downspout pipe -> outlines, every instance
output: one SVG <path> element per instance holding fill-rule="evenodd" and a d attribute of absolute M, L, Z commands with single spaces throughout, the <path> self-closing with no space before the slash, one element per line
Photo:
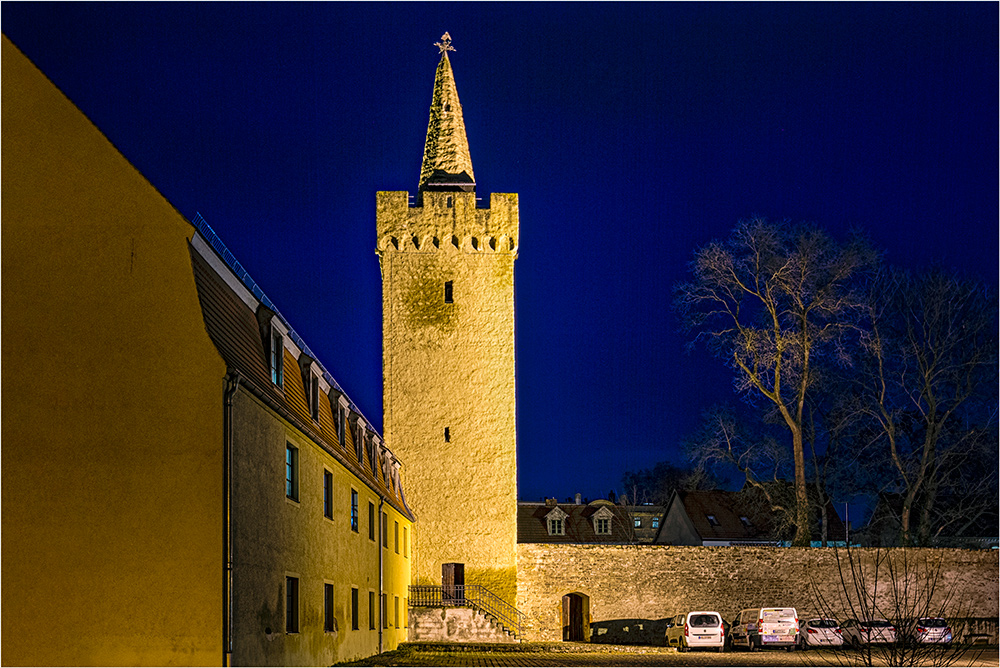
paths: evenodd
<path fill-rule="evenodd" d="M 377 542 L 379 557 L 378 561 L 379 567 L 379 601 L 380 617 L 378 636 L 378 654 L 383 653 L 383 630 L 386 625 L 385 617 L 387 614 L 387 600 L 384 593 L 384 575 L 383 571 L 384 561 L 384 536 L 386 536 L 387 527 L 383 523 L 383 510 L 385 499 L 380 493 L 379 498 L 378 518 L 379 516 L 379 534 Z"/>
<path fill-rule="evenodd" d="M 233 418 L 233 398 L 239 385 L 240 379 L 238 372 L 229 371 L 225 377 L 224 396 L 224 450 L 223 454 L 224 472 L 223 516 L 224 520 L 223 543 L 224 558 L 223 595 L 224 608 L 223 631 L 223 666 L 231 666 L 233 651 L 233 589 L 232 585 L 233 571 L 232 528 L 231 520 L 232 504 Z"/>

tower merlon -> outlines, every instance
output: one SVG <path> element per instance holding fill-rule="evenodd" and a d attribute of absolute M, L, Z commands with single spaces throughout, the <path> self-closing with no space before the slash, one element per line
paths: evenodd
<path fill-rule="evenodd" d="M 405 191 L 381 191 L 376 194 L 377 248 L 379 253 L 390 251 L 417 252 L 452 251 L 516 254 L 518 245 L 519 215 L 518 195 L 514 193 L 491 193 L 489 208 L 479 208 L 474 192 L 422 192 L 419 205 L 411 206 L 409 193 Z"/>

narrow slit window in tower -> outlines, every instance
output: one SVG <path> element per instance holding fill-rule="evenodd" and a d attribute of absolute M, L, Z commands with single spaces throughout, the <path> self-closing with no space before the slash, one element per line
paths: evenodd
<path fill-rule="evenodd" d="M 444 285 L 444 299 L 445 303 L 453 303 L 453 281 L 446 281 Z"/>
<path fill-rule="evenodd" d="M 453 198 L 454 197 L 451 196 L 447 197 L 446 204 L 447 208 L 453 208 Z"/>
<path fill-rule="evenodd" d="M 450 442 L 450 431 L 449 427 L 445 427 L 444 430 L 444 438 L 445 442 Z"/>

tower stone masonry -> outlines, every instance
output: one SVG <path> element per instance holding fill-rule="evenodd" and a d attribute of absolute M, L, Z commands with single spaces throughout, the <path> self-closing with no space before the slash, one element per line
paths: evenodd
<path fill-rule="evenodd" d="M 384 437 L 403 462 L 409 503 L 416 516 L 412 563 L 414 584 L 441 584 L 442 563 L 464 563 L 465 583 L 482 585 L 513 605 L 516 595 L 516 459 L 513 271 L 518 239 L 518 200 L 516 194 L 491 194 L 488 209 L 477 205 L 474 178 L 462 114 L 448 52 L 452 50 L 447 32 L 442 39 L 419 186 L 412 205 L 408 192 L 377 192 L 377 245 L 382 275 L 383 321 Z"/>

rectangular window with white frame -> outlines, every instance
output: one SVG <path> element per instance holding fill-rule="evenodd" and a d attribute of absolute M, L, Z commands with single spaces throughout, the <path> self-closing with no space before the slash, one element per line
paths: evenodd
<path fill-rule="evenodd" d="M 376 522 L 375 507 L 373 503 L 369 501 L 368 508 L 368 536 L 370 540 L 375 541 L 376 527 Z"/>
<path fill-rule="evenodd" d="M 299 450 L 290 444 L 286 444 L 286 497 L 294 501 L 299 501 Z"/>
<path fill-rule="evenodd" d="M 351 528 L 356 534 L 359 530 L 358 513 L 358 492 L 351 488 Z"/>
<path fill-rule="evenodd" d="M 329 471 L 324 470 L 323 477 L 323 500 L 324 518 L 333 519 L 333 474 Z"/>

